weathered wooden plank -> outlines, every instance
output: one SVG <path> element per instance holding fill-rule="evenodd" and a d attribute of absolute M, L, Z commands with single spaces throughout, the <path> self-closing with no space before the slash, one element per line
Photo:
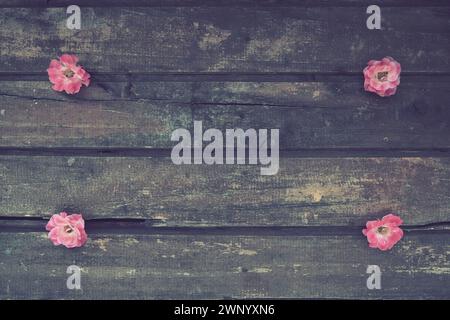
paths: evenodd
<path fill-rule="evenodd" d="M 170 94 L 175 103 L 165 102 L 162 96 L 167 96 L 171 86 L 164 86 L 156 92 L 153 101 L 130 101 L 121 97 L 126 86 L 122 84 L 120 90 L 113 82 L 106 88 L 98 84 L 91 88 L 75 99 L 49 91 L 48 83 L 40 82 L 19 83 L 4 85 L 0 99 L 0 145 L 5 146 L 117 146 L 169 147 L 171 133 L 174 129 L 192 126 L 192 118 L 191 111 L 182 104 L 177 104 L 177 89 Z M 119 91 L 114 91 L 115 98 L 108 92 L 109 88 Z M 178 90 L 183 90 L 182 84 Z"/>
<path fill-rule="evenodd" d="M 192 128 L 194 119 L 203 121 L 205 130 L 209 128 L 254 128 L 280 128 L 280 145 L 282 149 L 331 148 L 379 148 L 383 149 L 400 148 L 450 148 L 450 114 L 447 110 L 450 100 L 449 83 L 431 79 L 420 83 L 406 79 L 395 96 L 385 99 L 363 92 L 361 81 L 348 81 L 345 77 L 334 82 L 97 82 L 74 97 L 52 91 L 48 82 L 40 81 L 3 81 L 0 90 L 0 146 L 59 147 L 146 147 L 171 148 L 176 144 L 170 140 L 171 132 L 178 128 Z"/>
<path fill-rule="evenodd" d="M 366 221 L 392 211 L 401 215 L 408 226 L 450 221 L 450 199 L 448 191 L 450 187 L 450 158 L 346 158 L 342 159 L 286 158 L 280 159 L 280 170 L 276 176 L 261 176 L 259 165 L 174 165 L 169 158 L 41 157 L 2 156 L 0 160 L 0 216 L 18 216 L 49 217 L 52 213 L 64 210 L 83 213 L 87 219 L 98 218 L 152 218 L 157 225 L 178 226 L 247 226 L 364 225 Z"/>
<path fill-rule="evenodd" d="M 353 6 L 357 7 L 361 6 L 378 5 L 383 7 L 392 6 L 404 6 L 408 7 L 415 6 L 450 6 L 446 0 L 415 0 L 412 4 L 411 0 L 94 0 L 4 0 L 0 0 L 0 7 L 56 7 L 73 5 L 103 7 L 105 6 L 110 7 L 114 6 L 129 7 L 133 6 L 144 7 L 148 7 L 157 6 L 161 7 L 176 6 L 184 7 L 189 6 L 240 6 L 291 6 L 298 7 L 306 6 L 310 7 L 323 6 Z"/>
<path fill-rule="evenodd" d="M 449 47 L 441 45 L 447 42 L 450 25 L 448 8 L 437 7 L 409 8 L 383 8 L 383 31 L 368 30 L 366 26 L 367 15 L 362 7 L 297 8 L 289 7 L 228 8 L 219 7 L 177 8 L 83 8 L 83 26 L 81 30 L 69 30 L 66 26 L 66 8 L 39 9 L 2 8 L 0 12 L 0 40 L 3 45 L 0 50 L 0 72 L 44 72 L 52 58 L 63 52 L 73 52 L 79 55 L 84 66 L 90 71 L 103 72 L 259 72 L 361 72 L 368 60 L 391 55 L 403 65 L 403 71 L 450 72 Z"/>
<path fill-rule="evenodd" d="M 448 235 L 422 234 L 409 234 L 388 253 L 368 248 L 364 236 L 318 237 L 203 236 L 170 236 L 94 235 L 83 248 L 71 250 L 53 247 L 44 233 L 8 234 L 3 232 L 0 236 L 0 298 L 64 299 L 137 299 L 148 298 L 169 299 L 274 298 L 434 298 L 449 299 L 450 269 Z M 371 263 L 381 267 L 381 290 L 368 290 L 366 286 L 366 269 Z M 66 270 L 69 265 L 76 265 L 82 268 L 81 279 L 81 290 L 67 290 L 66 285 L 67 276 Z"/>

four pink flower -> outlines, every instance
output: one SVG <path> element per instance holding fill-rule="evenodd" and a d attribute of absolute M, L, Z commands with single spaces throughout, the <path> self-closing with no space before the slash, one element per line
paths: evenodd
<path fill-rule="evenodd" d="M 89 86 L 90 82 L 90 74 L 78 65 L 78 57 L 74 55 L 63 54 L 59 60 L 53 59 L 50 64 L 47 70 L 52 87 L 56 91 L 64 91 L 69 94 L 73 94 L 78 93 L 83 85 Z M 368 62 L 368 66 L 363 71 L 365 80 L 364 87 L 366 91 L 373 92 L 383 97 L 389 96 L 395 94 L 397 87 L 400 83 L 401 65 L 391 57 L 385 57 L 380 61 L 372 60 Z M 54 245 L 63 245 L 69 248 L 81 247 L 87 240 L 84 221 L 81 214 L 76 214 L 68 215 L 64 212 L 52 216 L 45 229 L 49 232 L 48 236 Z M 370 221 L 366 223 L 366 228 L 362 232 L 367 237 L 370 247 L 382 250 L 390 250 L 403 236 L 403 232 L 399 227 L 403 222 L 400 218 L 392 214 L 384 216 L 381 220 Z"/>

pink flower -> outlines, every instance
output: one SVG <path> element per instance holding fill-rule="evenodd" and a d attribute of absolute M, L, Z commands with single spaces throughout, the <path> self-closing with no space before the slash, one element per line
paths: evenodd
<path fill-rule="evenodd" d="M 372 60 L 368 62 L 368 66 L 363 71 L 365 79 L 364 86 L 365 90 L 375 93 L 382 97 L 390 96 L 395 94 L 397 87 L 400 83 L 400 79 L 401 67 L 399 63 L 390 57 L 386 57 L 381 60 L 382 61 Z"/>
<path fill-rule="evenodd" d="M 383 251 L 391 249 L 403 236 L 403 231 L 399 227 L 403 222 L 400 217 L 396 216 L 392 214 L 385 215 L 380 222 L 380 220 L 368 221 L 366 225 L 366 229 L 362 230 L 363 234 L 367 237 L 369 244 L 370 248 L 378 248 Z"/>
<path fill-rule="evenodd" d="M 60 57 L 59 61 L 55 59 L 51 60 L 49 67 L 47 70 L 49 77 L 50 82 L 54 85 L 52 88 L 56 91 L 64 91 L 69 94 L 74 94 L 79 92 L 82 85 L 89 86 L 90 82 L 90 74 L 84 70 L 81 66 L 77 66 L 78 57 L 74 55 L 64 54 Z"/>
<path fill-rule="evenodd" d="M 64 211 L 59 214 L 54 214 L 49 221 L 46 226 L 46 230 L 49 231 L 48 237 L 52 241 L 54 245 L 63 245 L 69 248 L 81 247 L 87 240 L 87 235 L 85 231 L 85 224 L 81 214 L 76 214 L 68 215 Z"/>

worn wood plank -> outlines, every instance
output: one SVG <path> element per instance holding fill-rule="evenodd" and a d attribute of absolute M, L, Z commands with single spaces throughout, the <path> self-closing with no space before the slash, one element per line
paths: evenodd
<path fill-rule="evenodd" d="M 270 7 L 244 8 L 202 7 L 188 8 L 83 8 L 83 26 L 81 30 L 70 31 L 65 25 L 67 15 L 64 8 L 40 9 L 4 8 L 0 10 L 0 40 L 3 44 L 0 50 L 0 72 L 44 72 L 48 66 L 50 59 L 63 52 L 73 52 L 79 55 L 84 66 L 92 72 L 263 72 L 361 72 L 368 60 L 381 58 L 387 55 L 393 56 L 401 63 L 405 72 L 450 72 L 449 47 L 441 44 L 447 43 L 450 24 L 448 8 L 437 7 L 407 8 L 383 8 L 383 31 L 373 31 L 366 28 L 367 15 L 362 7 L 337 7 L 320 8 Z"/>
<path fill-rule="evenodd" d="M 177 104 L 178 97 L 177 92 L 182 91 L 180 101 L 186 101 L 184 85 L 170 93 L 173 103 L 164 101 L 164 97 L 168 99 L 168 92 L 173 86 L 162 86 L 161 90 L 156 90 L 153 101 L 130 101 L 126 98 L 122 99 L 126 85 L 122 83 L 119 89 L 115 83 L 111 83 L 108 87 L 98 84 L 82 93 L 79 97 L 73 99 L 64 95 L 49 91 L 48 83 L 40 82 L 11 83 L 6 82 L 0 95 L 0 145 L 5 146 L 88 146 L 92 147 L 101 146 L 112 146 L 169 147 L 171 132 L 178 128 L 189 128 L 193 125 L 191 111 L 183 103 Z M 108 90 L 115 90 L 112 95 Z"/>
<path fill-rule="evenodd" d="M 448 192 L 450 188 L 450 158 L 346 158 L 342 159 L 284 158 L 280 160 L 280 172 L 274 176 L 261 176 L 259 166 L 251 165 L 174 165 L 169 158 L 45 157 L 1 156 L 0 161 L 0 216 L 17 216 L 48 217 L 53 213 L 63 210 L 83 213 L 87 219 L 98 218 L 142 218 L 153 219 L 155 224 L 169 226 L 241 226 L 364 225 L 369 218 L 378 218 L 388 212 L 395 212 L 401 215 L 408 226 L 450 221 L 450 198 Z"/>
<path fill-rule="evenodd" d="M 96 1 L 88 0 L 0 0 L 0 7 L 56 7 L 73 5 L 103 7 L 105 6 L 110 7 L 114 6 L 129 7 L 133 6 L 144 7 L 158 6 L 160 7 L 177 6 L 181 7 L 192 6 L 224 6 L 228 7 L 233 6 L 252 6 L 288 6 L 301 7 L 305 6 L 309 7 L 338 6 L 354 6 L 359 7 L 373 5 L 378 5 L 383 7 L 392 6 L 396 7 L 401 6 L 411 7 L 412 6 L 450 6 L 447 0 L 415 0 L 413 4 L 410 0 L 94 0 Z"/>
<path fill-rule="evenodd" d="M 0 240 L 0 298 L 55 299 L 165 299 L 280 298 L 401 298 L 449 298 L 450 271 L 448 235 L 424 234 L 409 234 L 389 252 L 368 249 L 366 240 L 363 236 L 319 237 L 201 236 L 170 236 L 94 235 L 83 248 L 71 250 L 53 247 L 44 233 L 8 234 L 2 233 Z M 368 290 L 366 286 L 366 269 L 369 264 L 379 265 L 382 272 L 382 290 Z M 81 279 L 81 290 L 70 290 L 66 289 L 67 267 L 74 264 L 82 268 Z"/>
<path fill-rule="evenodd" d="M 447 110 L 450 98 L 447 81 L 417 79 L 403 82 L 396 96 L 384 99 L 363 91 L 362 82 L 344 78 L 337 78 L 337 82 L 126 82 L 97 82 L 74 97 L 52 91 L 47 81 L 4 81 L 0 87 L 0 146 L 57 147 L 142 147 L 171 148 L 176 144 L 170 141 L 171 132 L 178 128 L 192 128 L 194 119 L 203 121 L 205 130 L 209 128 L 225 129 L 230 128 L 279 128 L 281 149 L 334 148 L 379 148 L 383 149 L 400 148 L 450 148 L 450 114 Z"/>

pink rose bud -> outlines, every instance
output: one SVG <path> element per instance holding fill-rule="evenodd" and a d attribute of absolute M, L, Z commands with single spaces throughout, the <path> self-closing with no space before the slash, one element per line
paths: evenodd
<path fill-rule="evenodd" d="M 403 231 L 399 227 L 403 222 L 399 217 L 392 214 L 388 214 L 380 220 L 368 221 L 366 225 L 366 229 L 361 230 L 366 237 L 368 241 L 371 248 L 377 248 L 384 251 L 389 250 L 403 237 Z"/>
<path fill-rule="evenodd" d="M 89 86 L 90 82 L 90 74 L 83 69 L 82 67 L 77 65 L 78 61 L 78 57 L 74 55 L 63 54 L 59 60 L 53 59 L 50 63 L 49 67 L 47 70 L 49 77 L 50 82 L 54 85 L 52 88 L 56 91 L 64 91 L 69 94 L 74 94 L 79 92 L 82 85 Z"/>
<path fill-rule="evenodd" d="M 400 79 L 401 67 L 399 63 L 390 57 L 386 57 L 381 60 L 382 61 L 372 60 L 368 62 L 368 66 L 363 71 L 365 80 L 364 87 L 366 91 L 373 92 L 377 94 L 382 97 L 390 96 L 395 94 L 397 87 L 400 83 Z"/>
<path fill-rule="evenodd" d="M 63 245 L 68 248 L 72 248 L 79 247 L 83 246 L 87 240 L 87 235 L 85 231 L 85 224 L 81 214 L 76 214 L 68 215 L 64 211 L 59 214 L 54 214 L 49 221 L 46 226 L 46 230 L 49 231 L 48 237 L 52 241 L 54 245 Z"/>

